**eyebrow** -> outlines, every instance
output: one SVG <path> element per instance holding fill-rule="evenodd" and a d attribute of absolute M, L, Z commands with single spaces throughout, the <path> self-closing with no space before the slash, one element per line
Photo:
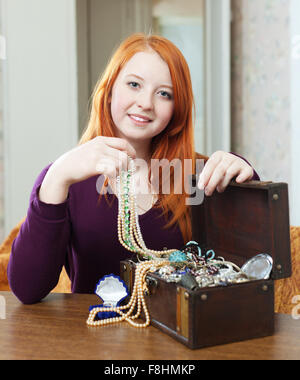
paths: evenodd
<path fill-rule="evenodd" d="M 144 81 L 144 79 L 138 75 L 134 74 L 130 74 L 126 75 L 126 77 L 131 76 L 133 76 L 143 81 Z M 171 89 L 172 90 L 173 90 L 173 86 L 166 84 L 162 84 L 158 87 L 167 87 Z"/>

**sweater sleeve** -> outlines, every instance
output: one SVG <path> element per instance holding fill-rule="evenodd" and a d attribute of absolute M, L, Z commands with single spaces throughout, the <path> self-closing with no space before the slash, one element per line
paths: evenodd
<path fill-rule="evenodd" d="M 68 199 L 63 203 L 55 205 L 53 204 L 47 204 L 39 200 L 39 189 L 48 170 L 51 165 L 49 165 L 39 175 L 34 185 L 30 198 L 29 206 L 26 218 L 20 229 L 19 233 L 13 243 L 7 272 L 9 284 L 11 289 L 18 299 L 23 303 L 30 304 L 38 302 L 48 294 L 56 285 L 59 279 L 60 273 L 65 262 L 70 235 L 70 226 L 68 214 Z"/>
<path fill-rule="evenodd" d="M 253 167 L 249 162 L 249 161 L 240 155 L 236 153 L 232 152 L 229 152 L 232 154 L 244 160 L 248 165 L 252 167 L 253 171 L 253 175 L 251 179 L 253 181 L 260 181 L 260 177 L 256 171 Z"/>

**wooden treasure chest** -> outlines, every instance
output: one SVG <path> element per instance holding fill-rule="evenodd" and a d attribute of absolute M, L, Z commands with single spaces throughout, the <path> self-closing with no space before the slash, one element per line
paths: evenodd
<path fill-rule="evenodd" d="M 284 183 L 258 182 L 253 181 L 245 184 L 231 183 L 222 195 L 216 192 L 210 197 L 206 197 L 201 204 L 191 205 L 193 239 L 201 248 L 202 253 L 213 250 L 216 255 L 241 267 L 250 259 L 260 254 L 266 254 L 273 259 L 271 274 L 266 278 L 253 280 L 245 282 L 202 287 L 188 286 L 181 282 L 169 282 L 156 273 L 147 274 L 147 281 L 149 292 L 146 296 L 146 300 L 151 319 L 151 324 L 187 346 L 193 349 L 272 335 L 274 331 L 274 280 L 291 277 L 290 236 L 288 196 L 288 186 Z M 135 264 L 131 261 L 121 261 L 121 276 L 131 291 L 133 285 Z"/>

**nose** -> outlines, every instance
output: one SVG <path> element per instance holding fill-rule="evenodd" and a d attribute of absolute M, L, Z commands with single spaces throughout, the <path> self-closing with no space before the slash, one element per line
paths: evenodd
<path fill-rule="evenodd" d="M 140 91 L 137 97 L 137 103 L 138 107 L 147 110 L 152 110 L 153 108 L 153 102 L 152 93 L 149 91 Z"/>

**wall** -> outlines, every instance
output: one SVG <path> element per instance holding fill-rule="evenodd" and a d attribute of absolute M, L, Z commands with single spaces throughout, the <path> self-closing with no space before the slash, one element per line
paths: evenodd
<path fill-rule="evenodd" d="M 291 146 L 290 135 L 291 124 L 290 119 L 290 43 L 289 0 L 232 0 L 232 91 L 232 150 L 245 156 L 254 166 L 264 180 L 291 182 L 290 164 L 291 160 L 290 151 Z"/>
<path fill-rule="evenodd" d="M 34 181 L 43 168 L 77 143 L 78 139 L 77 94 L 76 27 L 76 0 L 63 1 L 59 0 L 2 0 L 3 7 L 1 14 L 3 30 L 7 44 L 7 59 L 3 61 L 4 95 L 4 105 L 3 122 L 5 150 L 4 170 L 5 180 L 4 186 L 5 206 L 5 235 L 27 214 L 29 197 Z"/>
<path fill-rule="evenodd" d="M 290 219 L 290 225 L 300 226 L 300 157 L 299 153 L 300 135 L 300 109 L 299 105 L 300 81 L 300 0 L 232 0 L 232 28 L 231 32 L 232 46 L 232 150 L 247 157 L 260 174 L 262 179 L 277 182 L 287 182 L 289 187 Z"/>

